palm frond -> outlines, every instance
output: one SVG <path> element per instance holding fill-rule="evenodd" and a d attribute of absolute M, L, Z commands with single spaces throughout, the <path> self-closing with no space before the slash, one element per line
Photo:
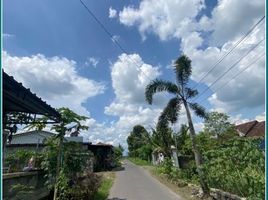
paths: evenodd
<path fill-rule="evenodd" d="M 205 118 L 206 116 L 206 112 L 204 107 L 196 103 L 189 103 L 190 107 L 195 113 L 196 115 L 202 118 Z"/>
<path fill-rule="evenodd" d="M 145 95 L 146 101 L 150 104 L 152 104 L 153 99 L 153 95 L 158 92 L 162 92 L 165 91 L 173 94 L 177 94 L 179 91 L 178 87 L 173 83 L 168 81 L 158 80 L 160 79 L 156 79 L 152 81 L 148 84 L 145 91 Z"/>
<path fill-rule="evenodd" d="M 175 123 L 177 121 L 179 113 L 180 113 L 181 107 L 181 101 L 180 99 L 176 97 L 177 98 L 172 98 L 164 109 L 160 116 L 159 117 L 158 121 L 160 126 L 161 124 L 164 127 L 168 125 L 168 122 Z"/>
<path fill-rule="evenodd" d="M 187 99 L 192 98 L 196 96 L 197 94 L 198 96 L 198 91 L 197 90 L 186 87 L 184 90 L 186 100 Z"/>
<path fill-rule="evenodd" d="M 191 61 L 186 55 L 182 55 L 175 61 L 174 68 L 175 68 L 174 70 L 176 74 L 177 78 L 177 82 L 178 81 L 180 85 L 185 85 L 187 84 L 190 77 L 192 73 L 191 62 Z"/>

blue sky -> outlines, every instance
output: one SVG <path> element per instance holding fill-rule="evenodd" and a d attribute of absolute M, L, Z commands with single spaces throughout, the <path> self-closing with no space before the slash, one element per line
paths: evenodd
<path fill-rule="evenodd" d="M 191 0 L 187 1 L 127 1 L 123 0 L 113 1 L 84 1 L 87 6 L 91 10 L 130 55 L 122 55 L 122 51 L 117 47 L 88 13 L 79 0 L 66 1 L 4 0 L 3 28 L 4 38 L 3 48 L 4 54 L 4 69 L 55 107 L 67 106 L 82 114 L 90 116 L 91 120 L 87 122 L 91 128 L 88 132 L 83 134 L 86 140 L 109 142 L 115 144 L 119 142 L 123 143 L 133 124 L 138 123 L 153 127 L 157 116 L 167 101 L 167 95 L 159 95 L 155 106 L 148 106 L 144 101 L 142 84 L 148 84 L 151 78 L 174 80 L 173 72 L 169 66 L 183 51 L 192 59 L 193 69 L 193 76 L 190 85 L 194 85 L 227 50 L 258 20 L 264 15 L 264 0 L 253 1 L 235 1 L 230 2 L 226 0 L 216 1 Z M 226 112 L 231 116 L 231 120 L 237 123 L 257 118 L 262 120 L 264 116 L 264 58 L 254 64 L 257 69 L 254 73 L 247 71 L 223 89 L 214 94 L 211 90 L 203 96 L 212 98 L 201 102 L 206 108 Z M 264 27 L 260 25 L 252 36 L 231 55 L 226 58 L 197 88 L 202 91 L 221 74 L 247 50 L 264 36 Z M 223 84 L 263 50 L 265 45 L 261 45 L 229 74 L 222 80 Z M 195 122 L 198 130 L 202 127 L 202 120 L 196 118 Z M 139 69 L 132 59 L 138 60 L 143 67 Z M 181 121 L 186 122 L 183 115 Z M 247 93 L 246 98 L 241 95 Z M 246 78 L 250 74 L 251 78 Z"/>

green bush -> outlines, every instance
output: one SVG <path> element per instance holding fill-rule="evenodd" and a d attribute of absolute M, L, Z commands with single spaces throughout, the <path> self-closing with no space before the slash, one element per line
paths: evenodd
<path fill-rule="evenodd" d="M 94 173 L 87 172 L 87 173 L 78 176 L 73 180 L 70 181 L 67 176 L 63 173 L 60 174 L 58 184 L 58 188 L 59 188 L 57 196 L 59 200 L 84 200 L 93 199 L 93 197 L 97 191 L 100 186 L 101 182 L 101 177 L 98 175 Z"/>
<path fill-rule="evenodd" d="M 181 169 L 173 166 L 172 160 L 170 159 L 165 159 L 163 163 L 159 166 L 156 169 L 157 173 L 166 175 L 168 179 L 172 180 L 173 181 L 184 181 L 196 183 L 198 182 L 198 176 L 196 170 L 196 168 L 194 162 L 192 162 L 189 164 L 189 168 L 185 169 Z"/>
<path fill-rule="evenodd" d="M 260 140 L 256 139 L 240 138 L 236 138 L 225 143 L 220 146 L 217 149 L 206 152 L 204 157 L 205 161 L 204 167 L 207 179 L 210 187 L 221 189 L 225 191 L 239 195 L 243 197 L 247 197 L 250 199 L 264 199 L 265 189 L 265 160 L 263 152 L 259 148 Z"/>
<path fill-rule="evenodd" d="M 11 153 L 7 156 L 5 161 L 6 163 L 6 165 L 10 166 L 10 171 L 8 172 L 15 172 L 22 171 L 25 166 L 28 166 L 29 159 L 30 160 L 33 156 L 34 160 L 34 168 L 41 168 L 42 157 L 42 153 L 38 152 L 31 151 L 27 150 L 18 150 L 17 152 Z"/>

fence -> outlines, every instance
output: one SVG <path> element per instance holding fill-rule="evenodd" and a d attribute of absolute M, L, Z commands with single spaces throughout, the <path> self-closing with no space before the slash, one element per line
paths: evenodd
<path fill-rule="evenodd" d="M 46 188 L 45 183 L 44 172 L 42 171 L 34 171 L 32 172 L 22 172 L 3 174 L 3 199 L 6 200 L 18 200 L 16 199 L 38 200 L 43 199 L 49 195 L 49 190 Z"/>

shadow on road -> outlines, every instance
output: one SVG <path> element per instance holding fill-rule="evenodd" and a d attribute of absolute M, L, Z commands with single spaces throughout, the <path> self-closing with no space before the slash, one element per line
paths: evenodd
<path fill-rule="evenodd" d="M 123 167 L 117 167 L 113 169 L 111 170 L 113 171 L 124 171 L 126 169 Z"/>
<path fill-rule="evenodd" d="M 125 198 L 121 198 L 116 197 L 112 198 L 107 199 L 109 200 L 128 200 Z"/>

